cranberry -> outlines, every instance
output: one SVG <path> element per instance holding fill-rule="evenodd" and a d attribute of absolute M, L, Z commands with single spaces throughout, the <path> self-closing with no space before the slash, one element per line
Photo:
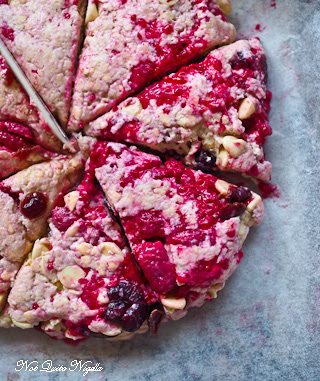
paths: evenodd
<path fill-rule="evenodd" d="M 251 191 L 248 188 L 240 186 L 238 187 L 231 187 L 231 189 L 229 189 L 226 199 L 229 203 L 234 203 L 236 202 L 245 203 L 251 199 L 252 197 Z"/>
<path fill-rule="evenodd" d="M 157 334 L 158 330 L 164 316 L 164 315 L 163 311 L 156 309 L 152 311 L 148 320 L 148 324 L 150 331 L 151 334 L 153 335 Z"/>
<path fill-rule="evenodd" d="M 108 304 L 102 316 L 106 319 L 111 321 L 115 323 L 121 323 L 122 319 L 124 315 L 128 309 L 129 305 L 123 301 L 119 300 L 121 301 L 113 301 Z"/>
<path fill-rule="evenodd" d="M 196 153 L 195 157 L 195 161 L 196 159 L 198 169 L 205 170 L 212 169 L 216 169 L 216 158 L 209 152 L 201 149 Z"/>
<path fill-rule="evenodd" d="M 8 2 L 8 0 L 0 0 L 0 5 L 6 4 L 10 4 Z"/>
<path fill-rule="evenodd" d="M 231 204 L 228 204 L 223 207 L 220 211 L 219 213 L 219 217 L 223 220 L 226 220 L 231 218 L 236 217 L 242 214 L 246 209 L 246 205 L 242 203 L 235 203 Z"/>
<path fill-rule="evenodd" d="M 142 302 L 144 299 L 141 289 L 136 285 L 128 281 L 121 281 L 118 285 L 109 289 L 108 294 L 110 301 L 117 301 L 120 299 L 126 302 L 127 303 L 133 304 L 138 302 Z"/>
<path fill-rule="evenodd" d="M 42 193 L 40 192 L 33 192 L 28 194 L 27 194 L 21 202 L 20 205 L 20 209 L 22 214 L 29 219 L 35 219 L 43 215 L 45 212 L 47 208 L 48 200 L 46 196 Z"/>
<path fill-rule="evenodd" d="M 133 332 L 140 328 L 143 323 L 146 319 L 148 314 L 148 309 L 145 303 L 135 303 L 129 308 L 123 316 L 122 321 L 122 327 L 125 331 L 132 332 Z"/>

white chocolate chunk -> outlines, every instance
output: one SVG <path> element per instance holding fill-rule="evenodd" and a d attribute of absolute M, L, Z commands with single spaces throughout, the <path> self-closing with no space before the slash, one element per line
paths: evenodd
<path fill-rule="evenodd" d="M 183 298 L 178 299 L 171 297 L 167 298 L 161 298 L 161 303 L 166 307 L 170 309 L 179 310 L 181 310 L 185 308 L 186 304 L 186 300 L 187 299 Z"/>
<path fill-rule="evenodd" d="M 237 158 L 245 152 L 246 148 L 246 143 L 243 139 L 239 139 L 233 136 L 226 136 L 222 139 L 222 143 L 227 152 L 234 158 Z"/>
<path fill-rule="evenodd" d="M 217 292 L 221 290 L 224 286 L 224 284 L 222 283 L 217 283 L 219 284 L 215 284 L 209 287 L 208 292 L 211 297 L 215 299 L 216 297 L 217 299 Z"/>
<path fill-rule="evenodd" d="M 79 198 L 79 193 L 78 191 L 74 191 L 72 192 L 71 192 L 64 197 L 64 200 L 66 205 L 72 213 L 74 210 Z"/>
<path fill-rule="evenodd" d="M 252 201 L 247 205 L 247 209 L 249 212 L 253 212 L 256 208 L 262 201 L 261 197 L 258 195 L 256 195 Z"/>
<path fill-rule="evenodd" d="M 86 274 L 84 270 L 80 267 L 76 265 L 72 265 L 74 266 L 69 266 L 65 267 L 62 271 L 58 272 L 57 276 L 61 283 L 67 288 L 76 288 L 79 280 L 85 277 Z"/>
<path fill-rule="evenodd" d="M 171 6 L 176 4 L 176 2 L 177 4 L 179 0 L 170 0 L 172 1 L 164 0 L 159 0 L 161 4 L 165 4 Z"/>
<path fill-rule="evenodd" d="M 31 253 L 32 260 L 33 260 L 38 257 L 39 257 L 44 253 L 49 251 L 50 249 L 50 244 L 48 240 L 49 239 L 42 239 L 36 241 L 33 247 L 32 254 Z"/>
<path fill-rule="evenodd" d="M 108 256 L 112 255 L 117 254 L 122 256 L 122 252 L 121 250 L 115 243 L 111 242 L 104 242 L 99 245 L 99 247 L 98 247 L 102 254 Z"/>
<path fill-rule="evenodd" d="M 22 329 L 29 329 L 34 327 L 34 325 L 27 322 L 21 322 L 17 321 L 14 319 L 12 319 L 12 323 L 16 326 Z"/>
<path fill-rule="evenodd" d="M 82 242 L 77 248 L 78 251 L 83 255 L 89 255 L 91 252 L 93 247 L 92 246 L 92 245 L 86 242 Z"/>
<path fill-rule="evenodd" d="M 78 231 L 79 227 L 77 221 L 71 225 L 67 230 L 65 233 L 65 236 L 68 238 L 75 236 Z"/>
<path fill-rule="evenodd" d="M 223 195 L 226 195 L 228 192 L 230 184 L 223 180 L 220 179 L 216 181 L 215 186 L 218 192 Z"/>
<path fill-rule="evenodd" d="M 135 116 L 139 114 L 141 112 L 142 108 L 142 106 L 139 100 L 140 99 L 136 99 L 134 103 L 127 106 L 123 108 L 123 111 L 129 115 Z"/>
<path fill-rule="evenodd" d="M 227 167 L 228 163 L 230 157 L 228 153 L 224 148 L 220 148 L 218 159 L 218 164 L 223 168 Z"/>
<path fill-rule="evenodd" d="M 87 10 L 85 20 L 85 25 L 86 25 L 90 22 L 94 21 L 99 15 L 97 7 L 95 2 L 91 1 L 89 1 L 87 8 Z"/>
<path fill-rule="evenodd" d="M 225 16 L 229 16 L 231 14 L 232 10 L 232 9 L 231 5 L 230 0 L 217 0 L 217 2 L 221 10 Z"/>
<path fill-rule="evenodd" d="M 242 101 L 242 102 L 239 109 L 239 119 L 243 120 L 248 118 L 252 116 L 255 112 L 256 110 L 255 105 L 252 99 L 251 98 L 247 98 Z"/>

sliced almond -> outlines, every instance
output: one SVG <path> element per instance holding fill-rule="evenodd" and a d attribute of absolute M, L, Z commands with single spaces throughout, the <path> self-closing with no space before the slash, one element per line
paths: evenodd
<path fill-rule="evenodd" d="M 85 20 L 85 25 L 86 25 L 90 22 L 94 21 L 99 15 L 97 7 L 95 2 L 92 1 L 94 0 L 90 0 L 88 4 L 87 9 Z"/>
<path fill-rule="evenodd" d="M 134 103 L 127 106 L 123 108 L 123 111 L 129 115 L 135 116 L 139 114 L 141 112 L 142 108 L 142 106 L 139 100 L 137 98 Z"/>
<path fill-rule="evenodd" d="M 75 222 L 69 227 L 65 233 L 65 235 L 67 238 L 71 238 L 71 237 L 75 236 L 79 229 L 79 226 L 77 221 Z"/>
<path fill-rule="evenodd" d="M 50 244 L 48 240 L 49 239 L 42 239 L 36 241 L 33 247 L 31 256 L 33 260 L 38 257 L 42 255 L 42 253 L 48 252 L 50 249 Z"/>
<path fill-rule="evenodd" d="M 83 255 L 89 255 L 91 252 L 93 248 L 93 246 L 92 245 L 86 242 L 82 242 L 77 248 L 78 251 Z"/>
<path fill-rule="evenodd" d="M 237 138 L 233 136 L 226 136 L 222 139 L 222 143 L 227 152 L 234 158 L 237 158 L 245 152 L 246 148 L 246 142 L 242 139 Z"/>
<path fill-rule="evenodd" d="M 217 0 L 217 4 L 218 4 L 221 10 L 225 16 L 229 16 L 230 15 L 232 11 L 232 7 L 230 1 L 231 0 Z"/>
<path fill-rule="evenodd" d="M 247 98 L 243 100 L 240 106 L 238 114 L 239 115 L 239 119 L 243 120 L 248 118 L 252 116 L 255 112 L 256 110 L 254 102 L 251 98 Z"/>
<path fill-rule="evenodd" d="M 8 293 L 9 292 L 2 292 L 4 293 L 0 293 L 0 312 L 2 311 L 6 304 Z"/>
<path fill-rule="evenodd" d="M 172 297 L 168 297 L 170 298 L 161 298 L 161 303 L 166 307 L 170 309 L 179 310 L 181 310 L 185 308 L 186 304 L 186 299 L 184 298 L 179 298 L 179 299 Z"/>
<path fill-rule="evenodd" d="M 76 265 L 72 265 L 74 266 L 69 266 L 65 267 L 62 271 L 58 272 L 57 276 L 61 283 L 67 288 L 76 288 L 78 284 L 78 281 L 86 276 L 86 274 L 84 270 L 80 267 Z"/>

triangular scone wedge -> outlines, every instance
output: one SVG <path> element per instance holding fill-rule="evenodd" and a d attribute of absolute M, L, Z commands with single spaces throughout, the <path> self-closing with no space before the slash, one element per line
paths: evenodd
<path fill-rule="evenodd" d="M 251 226 L 260 224 L 264 214 L 264 208 L 260 196 L 243 187 L 237 187 L 208 174 L 193 170 L 174 160 L 163 163 L 158 157 L 141 152 L 135 147 L 129 147 L 116 143 L 100 143 L 91 155 L 90 162 L 96 173 L 96 177 L 105 193 L 110 204 L 119 217 L 135 257 L 145 276 L 165 308 L 169 318 L 178 318 L 184 315 L 188 307 L 199 306 L 206 300 L 210 300 L 216 297 L 216 292 L 223 287 L 227 279 L 234 272 L 242 257 L 241 248 Z"/>
<path fill-rule="evenodd" d="M 4 59 L 0 54 L 0 121 L 9 121 L 18 123 L 24 125 L 26 130 L 28 128 L 28 138 L 36 144 L 38 144 L 44 148 L 53 151 L 59 151 L 61 148 L 61 143 L 54 135 L 34 105 L 33 107 L 28 96 L 23 89 L 8 66 Z"/>
<path fill-rule="evenodd" d="M 10 287 L 14 278 L 26 255 L 30 250 L 34 241 L 46 233 L 47 227 L 47 220 L 53 209 L 61 199 L 68 189 L 73 186 L 80 180 L 84 163 L 83 156 L 79 154 L 73 157 L 61 156 L 51 161 L 34 165 L 8 178 L 0 183 L 0 293 L 3 307 L 5 300 L 5 296 Z"/>
<path fill-rule="evenodd" d="M 73 77 L 75 70 L 78 46 L 83 19 L 86 0 L 58 0 L 54 1 L 40 0 L 8 0 L 0 3 L 0 35 L 18 62 L 33 85 L 50 109 L 58 118 L 62 125 L 66 125 L 68 117 L 72 88 Z"/>
<path fill-rule="evenodd" d="M 270 180 L 272 164 L 265 160 L 262 146 L 267 138 L 272 132 L 268 119 L 271 94 L 266 88 L 267 66 L 265 52 L 259 40 L 255 39 L 238 41 L 228 46 L 212 51 L 204 61 L 183 68 L 178 72 L 149 87 L 136 97 L 130 98 L 123 102 L 114 110 L 94 121 L 86 128 L 86 134 L 120 142 L 129 142 L 146 146 L 158 151 L 181 157 L 186 163 L 200 169 L 216 169 L 237 171 L 266 181 Z"/>
<path fill-rule="evenodd" d="M 47 150 L 38 144 L 34 143 L 32 133 L 30 129 L 19 123 L 7 121 L 0 121 L 0 180 L 18 171 L 26 168 L 33 164 L 48 160 L 58 155 L 59 154 Z"/>
<path fill-rule="evenodd" d="M 78 188 L 65 196 L 63 205 L 53 210 L 48 238 L 44 238 L 36 242 L 30 255 L 18 274 L 8 300 L 10 305 L 9 312 L 14 325 L 23 328 L 29 328 L 37 325 L 48 334 L 56 338 L 80 339 L 92 335 L 101 337 L 122 339 L 127 338 L 134 332 L 144 333 L 148 328 L 146 320 L 156 314 L 159 320 L 162 312 L 156 310 L 156 299 L 139 270 L 127 245 L 120 227 L 108 210 L 105 201 L 105 196 L 94 179 L 94 175 L 88 173 Z"/>
<path fill-rule="evenodd" d="M 142 89 L 149 84 L 178 69 L 184 65 L 202 56 L 214 47 L 232 42 L 235 38 L 235 27 L 227 22 L 215 0 L 201 0 L 197 1 L 189 0 L 111 0 L 92 1 L 88 4 L 86 37 L 80 59 L 72 102 L 71 115 L 68 125 L 70 129 L 76 130 L 108 111 L 122 100 Z"/>

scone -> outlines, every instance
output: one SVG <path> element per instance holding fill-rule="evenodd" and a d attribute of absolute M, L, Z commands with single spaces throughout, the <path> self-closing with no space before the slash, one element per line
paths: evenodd
<path fill-rule="evenodd" d="M 127 147 L 121 144 L 104 142 L 98 144 L 90 157 L 90 166 L 95 170 L 95 174 L 114 212 L 118 215 L 135 257 L 151 287 L 163 305 L 168 319 L 174 319 L 183 317 L 189 307 L 199 306 L 205 301 L 216 297 L 216 292 L 222 288 L 226 280 L 233 272 L 242 258 L 241 248 L 251 226 L 260 224 L 263 218 L 264 210 L 261 197 L 244 187 L 237 187 L 208 174 L 193 170 L 174 160 L 168 161 L 163 164 L 158 157 L 140 151 L 135 147 Z"/>
<path fill-rule="evenodd" d="M 39 93 L 47 105 L 59 120 L 62 125 L 66 124 L 69 113 L 69 109 L 79 41 L 85 7 L 85 0 L 57 0 L 53 1 L 41 0 L 6 0 L 0 2 L 0 35 L 11 52 L 15 57 L 28 78 Z"/>
<path fill-rule="evenodd" d="M 63 204 L 53 210 L 48 237 L 36 242 L 29 257 L 18 274 L 9 297 L 9 307 L 8 312 L 14 325 L 23 328 L 29 328 L 37 325 L 49 335 L 58 338 L 80 339 L 91 335 L 101 337 L 122 339 L 129 338 L 133 332 L 145 332 L 148 328 L 147 319 L 154 328 L 155 316 L 162 318 L 161 310 L 157 312 L 157 300 L 135 262 L 119 225 L 108 211 L 103 193 L 95 181 L 93 173 L 88 173 L 78 188 L 65 196 Z"/>
<path fill-rule="evenodd" d="M 104 0 L 96 1 L 90 0 L 88 6 L 86 35 L 75 82 L 70 119 L 68 125 L 71 130 L 78 130 L 85 124 L 95 119 L 129 96 L 141 90 L 150 83 L 160 79 L 165 75 L 175 71 L 184 65 L 202 56 L 217 46 L 232 42 L 235 38 L 235 28 L 226 19 L 215 0 L 125 0 Z M 222 10 L 229 12 L 228 7 L 224 6 Z"/>
<path fill-rule="evenodd" d="M 82 156 L 78 154 L 74 157 L 61 156 L 48 162 L 36 164 L 0 182 L 0 298 L 1 302 L 0 309 L 5 305 L 6 296 L 12 282 L 26 255 L 30 250 L 34 241 L 46 233 L 47 225 L 47 220 L 53 209 L 61 199 L 67 190 L 74 185 L 81 178 L 84 162 Z"/>
<path fill-rule="evenodd" d="M 85 132 L 89 135 L 120 142 L 128 142 L 149 147 L 155 150 L 180 158 L 186 163 L 201 169 L 212 170 L 216 169 L 237 171 L 266 181 L 270 180 L 272 165 L 265 160 L 262 146 L 272 131 L 268 121 L 271 93 L 266 89 L 267 67 L 265 51 L 258 39 L 239 41 L 211 52 L 204 61 L 182 68 L 177 74 L 172 74 L 151 86 L 135 97 L 129 98 L 111 111 L 90 123 Z"/>

